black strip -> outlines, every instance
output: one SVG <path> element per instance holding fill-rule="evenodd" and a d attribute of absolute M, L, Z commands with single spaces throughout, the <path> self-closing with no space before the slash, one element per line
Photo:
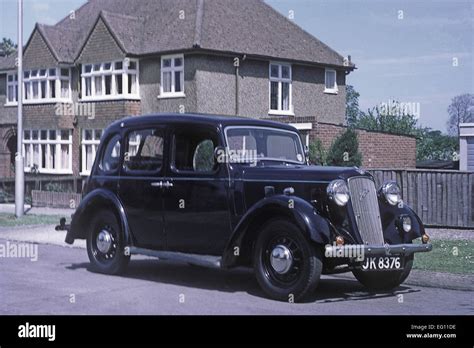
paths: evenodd
<path fill-rule="evenodd" d="M 314 347 L 322 343 L 328 343 L 333 346 L 341 344 L 346 346 L 359 345 L 372 345 L 383 346 L 387 345 L 444 346 L 459 346 L 463 344 L 472 347 L 473 340 L 472 329 L 472 317 L 438 316 L 366 316 L 359 317 L 343 316 L 286 317 L 244 316 L 230 317 L 158 316 L 4 316 L 0 318 L 0 344 L 2 348 L 14 346 L 28 346 L 39 343 L 43 345 L 98 345 L 125 344 L 134 347 L 154 343 L 160 346 L 182 344 L 193 346 L 201 344 L 224 346 L 230 344 L 246 345 L 251 344 L 294 347 L 309 343 Z M 18 338 L 19 326 L 26 323 L 40 325 L 55 325 L 55 342 L 49 342 L 47 338 Z M 434 334 L 456 334 L 456 338 L 428 338 Z M 408 338 L 406 334 L 423 334 L 425 338 Z"/>

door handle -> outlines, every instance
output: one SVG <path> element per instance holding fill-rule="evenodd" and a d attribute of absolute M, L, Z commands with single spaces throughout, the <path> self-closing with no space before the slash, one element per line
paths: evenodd
<path fill-rule="evenodd" d="M 170 181 L 162 182 L 164 181 L 161 181 L 157 182 L 152 182 L 151 185 L 152 187 L 165 188 L 170 188 L 174 186 L 173 183 L 169 182 Z"/>
<path fill-rule="evenodd" d="M 167 181 L 163 183 L 162 186 L 162 187 L 166 188 L 170 188 L 174 186 L 172 182 Z"/>

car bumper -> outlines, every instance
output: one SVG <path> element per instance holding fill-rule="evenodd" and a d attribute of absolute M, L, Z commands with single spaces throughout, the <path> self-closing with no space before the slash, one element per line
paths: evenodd
<path fill-rule="evenodd" d="M 60 220 L 60 224 L 55 227 L 55 230 L 58 231 L 67 231 L 65 241 L 67 244 L 73 244 L 74 242 L 74 238 L 72 235 L 71 230 L 71 226 L 72 225 L 64 223 L 67 221 L 63 218 Z"/>
<path fill-rule="evenodd" d="M 352 244 L 340 246 L 332 245 L 326 245 L 325 250 L 326 255 L 349 255 L 353 252 L 357 251 L 362 254 L 366 256 L 379 256 L 402 255 L 410 255 L 419 252 L 428 252 L 432 250 L 432 244 L 429 243 L 425 244 L 398 244 L 390 245 L 386 244 L 382 246 L 366 245 L 360 245 Z"/>

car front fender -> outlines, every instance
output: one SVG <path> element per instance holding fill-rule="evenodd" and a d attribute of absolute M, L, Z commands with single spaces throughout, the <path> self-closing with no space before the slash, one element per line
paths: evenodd
<path fill-rule="evenodd" d="M 241 255 L 239 251 L 249 246 L 245 244 L 250 240 L 254 240 L 259 229 L 268 220 L 274 218 L 287 218 L 294 222 L 311 240 L 318 244 L 323 245 L 329 243 L 331 227 L 325 218 L 319 215 L 311 204 L 304 200 L 296 196 L 286 195 L 274 195 L 276 196 L 267 197 L 254 204 L 245 214 L 235 228 L 223 254 L 222 263 L 222 267 L 232 267 L 240 264 L 244 261 L 238 260 Z"/>
<path fill-rule="evenodd" d="M 402 207 L 390 205 L 384 202 L 379 202 L 384 238 L 391 244 L 409 243 L 425 234 L 425 228 L 419 216 L 414 212 L 412 208 L 405 204 Z M 397 226 L 399 218 L 402 215 L 411 217 L 412 229 L 408 233 L 400 231 L 400 228 Z"/>

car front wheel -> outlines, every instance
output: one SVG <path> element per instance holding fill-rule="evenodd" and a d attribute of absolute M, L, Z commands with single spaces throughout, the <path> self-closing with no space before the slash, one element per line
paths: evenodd
<path fill-rule="evenodd" d="M 89 231 L 87 241 L 87 251 L 93 270 L 101 273 L 110 274 L 121 274 L 126 268 L 130 259 L 130 254 L 126 255 L 125 251 L 124 238 L 122 230 L 115 214 L 110 211 L 104 210 L 97 213 L 93 218 L 89 227 Z"/>
<path fill-rule="evenodd" d="M 260 286 L 269 297 L 281 301 L 298 302 L 303 300 L 317 288 L 322 269 L 322 254 L 318 247 L 307 238 L 298 227 L 289 221 L 280 219 L 268 222 L 263 228 L 257 240 L 254 251 L 254 268 L 257 280 Z"/>

